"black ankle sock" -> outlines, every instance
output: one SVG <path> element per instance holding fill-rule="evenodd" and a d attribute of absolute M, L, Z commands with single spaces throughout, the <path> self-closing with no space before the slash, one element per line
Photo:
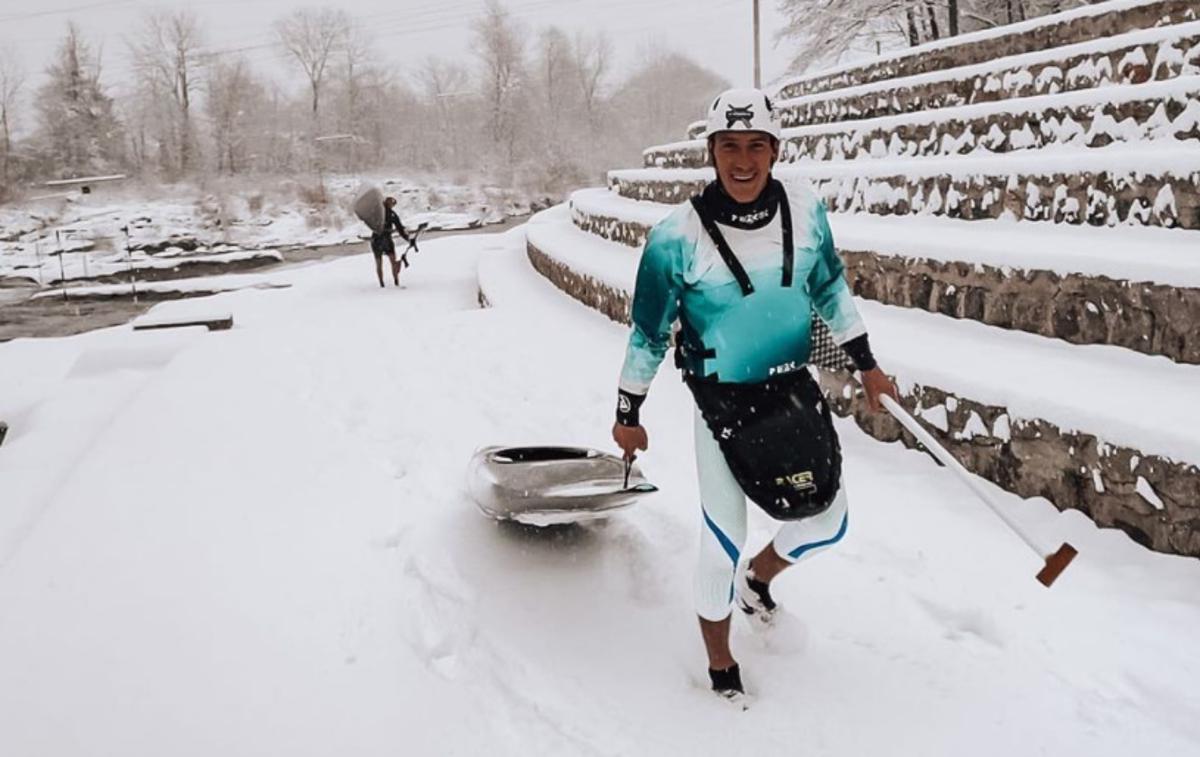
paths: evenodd
<path fill-rule="evenodd" d="M 748 587 L 757 595 L 767 610 L 774 610 L 776 605 L 770 594 L 768 583 L 760 581 L 751 574 L 747 574 L 746 579 Z"/>
<path fill-rule="evenodd" d="M 733 691 L 744 693 L 744 689 L 741 681 L 739 664 L 735 664 L 729 668 L 721 670 L 708 669 L 713 690 L 718 692 Z"/>

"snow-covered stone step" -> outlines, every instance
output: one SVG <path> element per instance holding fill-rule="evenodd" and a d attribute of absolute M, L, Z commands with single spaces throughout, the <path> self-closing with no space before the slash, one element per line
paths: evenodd
<path fill-rule="evenodd" d="M 1105 229 L 1007 221 L 966 221 L 920 216 L 903 217 L 832 213 L 829 220 L 856 294 L 890 304 L 918 308 L 1083 344 L 1115 345 L 1188 363 L 1200 362 L 1200 232 L 1146 228 Z M 643 246 L 648 230 L 675 206 L 624 199 L 602 188 L 575 191 L 568 202 L 573 224 L 583 231 L 636 249 Z"/>
<path fill-rule="evenodd" d="M 1200 556 L 1200 375 L 1200 366 L 1183 365 L 1113 347 L 1081 346 L 935 314 L 858 300 L 882 366 L 896 377 L 905 403 L 969 469 L 1022 496 L 1045 496 L 1061 508 L 1079 508 L 1102 525 L 1119 526 L 1141 542 L 1160 550 Z M 571 224 L 568 210 L 561 206 L 538 216 L 527 228 L 528 255 L 535 268 L 571 296 L 593 308 L 626 314 L 639 260 L 635 249 L 585 233 Z M 837 412 L 855 415 L 864 431 L 889 441 L 905 438 L 895 422 L 863 412 L 847 373 L 822 371 L 822 383 Z"/>
<path fill-rule="evenodd" d="M 1110 87 L 1116 85 L 1134 85 L 1200 74 L 1200 21 L 1135 32 L 1076 45 L 1054 48 L 952 69 L 865 84 L 794 98 L 784 97 L 777 102 L 785 128 L 873 118 L 1021 98 Z"/>
<path fill-rule="evenodd" d="M 777 166 L 776 175 L 785 180 L 806 180 L 832 211 L 898 215 L 925 214 L 972 220 L 1004 218 L 1051 221 L 1064 224 L 1104 226 L 1153 226 L 1200 229 L 1200 147 L 1194 142 L 1172 142 L 1169 148 L 1156 143 L 1114 145 L 1103 149 L 1051 148 L 1014 154 L 933 158 L 890 158 L 867 161 L 813 161 Z M 677 204 L 699 191 L 714 176 L 711 169 L 640 169 L 609 171 L 609 185 L 625 198 Z"/>
<path fill-rule="evenodd" d="M 1100 40 L 1132 31 L 1200 20 L 1200 10 L 1194 0 L 1115 0 L 1036 19 L 937 41 L 901 51 L 868 63 L 855 63 L 800 77 L 784 83 L 780 90 L 783 97 L 791 97 L 963 66 L 1060 46 Z"/>
<path fill-rule="evenodd" d="M 814 160 L 847 160 L 898 157 L 920 157 L 1002 153 L 1065 146 L 1100 148 L 1114 143 L 1162 140 L 1200 141 L 1200 74 L 1140 85 L 1127 85 L 948 108 L 923 112 L 786 129 L 782 137 L 780 161 L 786 163 Z M 643 152 L 644 167 L 664 168 L 699 168 L 708 165 L 707 141 L 698 139 L 652 147 Z"/>

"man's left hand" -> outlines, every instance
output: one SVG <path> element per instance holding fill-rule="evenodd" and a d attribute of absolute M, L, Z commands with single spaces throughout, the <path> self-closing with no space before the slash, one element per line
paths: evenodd
<path fill-rule="evenodd" d="M 879 397 L 886 394 L 899 403 L 898 393 L 894 384 L 878 366 L 861 373 L 861 383 L 865 391 L 869 408 L 873 412 L 879 412 L 882 407 Z"/>

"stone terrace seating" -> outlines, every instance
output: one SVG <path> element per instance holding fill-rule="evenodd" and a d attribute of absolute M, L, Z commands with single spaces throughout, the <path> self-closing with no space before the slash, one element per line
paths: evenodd
<path fill-rule="evenodd" d="M 907 406 L 973 471 L 1022 496 L 1045 496 L 1061 508 L 1075 508 L 1157 550 L 1200 556 L 1200 159 L 1200 7 L 1194 2 L 1114 0 L 1063 14 L 951 40 L 877 61 L 784 83 L 777 100 L 793 125 L 786 129 L 776 175 L 797 191 L 808 188 L 826 201 L 835 237 L 883 366 L 895 375 Z M 712 178 L 703 142 L 692 140 L 647 149 L 642 168 L 610 172 L 608 189 L 580 190 L 567 205 L 543 213 L 526 227 L 532 266 L 567 293 L 616 320 L 626 321 L 640 248 L 650 227 Z M 840 356 L 823 362 L 822 383 L 835 409 L 881 440 L 915 442 L 891 418 L 867 415 Z"/>
<path fill-rule="evenodd" d="M 795 80 L 780 88 L 780 97 L 785 99 L 827 90 L 899 78 L 927 72 L 954 68 L 1033 51 L 1039 51 L 1118 35 L 1125 32 L 1200 20 L 1200 11 L 1193 0 L 1129 0 L 1125 2 L 1107 2 L 1046 18 L 1033 20 L 995 30 L 983 31 L 929 44 L 864 65 L 852 65 Z"/>

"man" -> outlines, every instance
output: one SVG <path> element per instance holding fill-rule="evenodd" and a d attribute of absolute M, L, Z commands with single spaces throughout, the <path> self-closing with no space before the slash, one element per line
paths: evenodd
<path fill-rule="evenodd" d="M 739 667 L 728 645 L 733 598 L 755 624 L 770 624 L 777 607 L 769 591 L 772 580 L 790 565 L 839 541 L 847 531 L 846 494 L 841 482 L 841 455 L 828 407 L 805 364 L 809 357 L 813 310 L 828 326 L 833 337 L 856 364 L 872 410 L 878 410 L 880 394 L 897 395 L 893 384 L 877 366 L 834 247 L 823 204 L 813 194 L 784 186 L 770 175 L 779 154 L 780 123 L 769 99 L 757 89 L 736 89 L 720 94 L 709 110 L 706 137 L 718 179 L 651 229 L 639 265 L 632 308 L 633 325 L 620 382 L 614 439 L 629 461 L 649 444 L 638 411 L 670 343 L 672 324 L 678 319 L 676 358 L 696 401 L 695 448 L 701 503 L 701 543 L 694 597 L 714 691 L 735 701 L 744 695 Z M 783 524 L 773 540 L 744 565 L 738 565 L 746 533 L 746 495 Z"/>
<path fill-rule="evenodd" d="M 383 256 L 386 256 L 390 262 L 394 285 L 399 286 L 398 279 L 402 264 L 396 259 L 394 242 L 392 236 L 393 229 L 407 242 L 411 242 L 398 216 L 393 209 L 397 200 L 393 197 L 387 197 L 384 201 L 385 214 L 384 228 L 381 232 L 373 234 L 371 240 L 371 248 L 375 258 L 378 281 L 381 287 L 385 287 L 382 265 Z"/>

